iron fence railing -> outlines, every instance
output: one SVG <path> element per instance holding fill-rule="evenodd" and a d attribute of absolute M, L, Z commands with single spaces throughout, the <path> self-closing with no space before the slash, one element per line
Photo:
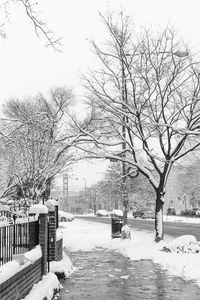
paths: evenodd
<path fill-rule="evenodd" d="M 13 255 L 25 253 L 25 252 L 30 250 L 37 245 L 39 241 L 38 232 L 38 220 L 27 220 L 29 219 L 23 221 L 17 222 L 17 220 L 11 225 L 5 224 L 7 225 L 0 226 L 0 266 L 6 263 L 7 262 L 12 260 L 13 256 Z"/>

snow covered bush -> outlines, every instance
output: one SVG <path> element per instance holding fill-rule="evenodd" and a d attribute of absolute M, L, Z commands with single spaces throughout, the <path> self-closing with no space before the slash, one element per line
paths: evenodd
<path fill-rule="evenodd" d="M 183 235 L 166 244 L 163 246 L 162 251 L 168 252 L 179 253 L 199 253 L 200 251 L 200 242 L 198 242 L 194 236 L 190 235 Z"/>

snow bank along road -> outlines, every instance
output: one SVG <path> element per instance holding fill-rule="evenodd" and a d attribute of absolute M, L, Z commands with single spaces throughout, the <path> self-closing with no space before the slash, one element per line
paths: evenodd
<path fill-rule="evenodd" d="M 173 237 L 177 237 L 183 235 L 193 235 L 197 238 L 196 239 L 200 241 L 200 223 L 187 223 L 187 219 L 186 218 L 186 223 L 182 222 L 172 222 L 164 221 L 164 230 L 166 235 L 169 235 Z M 130 227 L 139 229 L 143 230 L 147 230 L 153 232 L 154 230 L 154 220 L 150 219 L 146 220 L 140 219 L 130 219 L 129 218 L 128 223 Z M 104 223 L 111 223 L 111 219 L 106 217 L 100 218 L 91 216 L 87 216 L 81 217 L 83 216 L 77 216 L 77 218 L 83 218 L 87 220 L 94 221 L 96 221 Z"/>

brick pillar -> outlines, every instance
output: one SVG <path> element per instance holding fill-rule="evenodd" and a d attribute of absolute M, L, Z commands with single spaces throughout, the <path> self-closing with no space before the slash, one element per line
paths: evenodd
<path fill-rule="evenodd" d="M 55 210 L 51 210 L 50 212 L 49 210 L 49 261 L 55 261 L 56 259 L 56 214 Z"/>
<path fill-rule="evenodd" d="M 48 214 L 44 214 L 43 213 L 39 214 L 39 243 L 41 247 L 42 251 L 42 274 L 45 275 L 47 274 L 47 266 L 48 248 Z"/>

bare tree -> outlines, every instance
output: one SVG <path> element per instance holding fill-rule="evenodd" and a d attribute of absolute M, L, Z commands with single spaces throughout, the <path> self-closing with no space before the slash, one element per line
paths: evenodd
<path fill-rule="evenodd" d="M 7 34 L 5 28 L 5 24 L 10 21 L 10 10 L 11 6 L 16 6 L 20 7 L 21 6 L 28 19 L 30 20 L 38 37 L 44 38 L 48 46 L 52 47 L 55 51 L 60 51 L 61 42 L 61 38 L 57 38 L 53 32 L 49 29 L 45 21 L 41 18 L 41 14 L 38 9 L 39 3 L 32 0 L 2 0 L 0 6 L 0 12 L 1 20 L 2 20 L 0 24 L 0 36 L 3 38 L 7 38 Z"/>
<path fill-rule="evenodd" d="M 189 153 L 199 149 L 200 143 L 199 135 L 200 131 L 200 71 L 199 63 L 193 61 L 194 59 L 187 51 L 181 52 L 180 50 L 184 46 L 182 42 L 178 41 L 173 30 L 167 28 L 160 33 L 154 34 L 150 31 L 145 30 L 138 35 L 134 32 L 131 19 L 122 12 L 115 18 L 114 14 L 101 15 L 108 37 L 102 48 L 92 41 L 93 50 L 101 64 L 100 68 L 84 76 L 84 85 L 87 91 L 87 101 L 91 108 L 91 121 L 88 126 L 77 126 L 78 130 L 87 135 L 88 141 L 93 144 L 93 148 L 82 145 L 81 149 L 88 152 L 91 157 L 116 159 L 124 164 L 126 168 L 126 176 L 132 172 L 132 168 L 137 168 L 148 180 L 154 189 L 156 197 L 155 214 L 155 240 L 160 241 L 164 237 L 163 224 L 163 205 L 165 201 L 165 188 L 169 174 L 173 166 L 177 161 L 182 162 L 184 157 Z"/>
<path fill-rule="evenodd" d="M 51 98 L 49 101 L 41 95 L 35 98 L 26 99 L 22 102 L 17 99 L 11 99 L 5 106 L 5 112 L 6 118 L 3 123 L 5 129 L 1 131 L 5 134 L 1 134 L 1 154 L 6 166 L 7 179 L 4 183 L 4 189 L 2 192 L 1 198 L 8 196 L 17 197 L 17 193 L 19 197 L 33 199 L 36 203 L 42 198 L 49 195 L 51 183 L 55 176 L 64 167 L 66 168 L 76 160 L 76 155 L 71 149 L 77 142 L 80 135 L 75 135 L 70 125 L 65 113 L 70 110 L 70 105 L 73 99 L 73 95 L 70 89 L 58 88 L 51 92 Z"/>

